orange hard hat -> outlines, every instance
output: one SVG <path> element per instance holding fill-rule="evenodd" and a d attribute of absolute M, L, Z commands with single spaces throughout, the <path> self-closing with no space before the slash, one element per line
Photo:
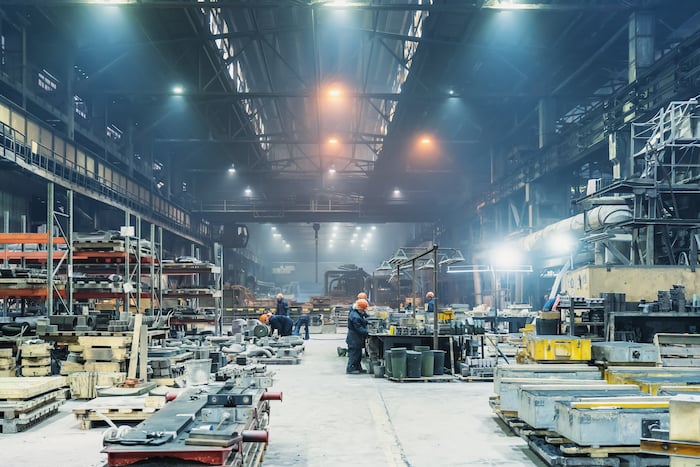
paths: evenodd
<path fill-rule="evenodd" d="M 369 304 L 367 300 L 363 299 L 358 299 L 356 303 L 357 307 L 363 309 L 363 310 L 368 308 Z"/>
<path fill-rule="evenodd" d="M 357 294 L 357 299 L 362 299 L 366 300 L 367 298 L 367 294 L 363 292 L 361 292 Z"/>
<path fill-rule="evenodd" d="M 427 292 L 426 297 L 428 298 L 432 298 L 434 297 L 434 293 L 432 292 Z"/>
<path fill-rule="evenodd" d="M 271 315 L 270 313 L 264 313 L 264 314 L 260 316 L 259 320 L 263 323 L 268 323 L 269 319 Z"/>

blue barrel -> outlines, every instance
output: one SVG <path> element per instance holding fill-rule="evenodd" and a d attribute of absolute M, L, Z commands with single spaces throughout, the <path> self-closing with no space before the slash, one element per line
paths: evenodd
<path fill-rule="evenodd" d="M 446 351 L 440 350 L 433 350 L 434 362 L 434 375 L 444 375 L 445 355 Z"/>
<path fill-rule="evenodd" d="M 385 370 L 385 374 L 390 377 L 392 376 L 392 367 L 391 354 L 391 350 L 389 349 L 390 350 L 385 350 L 384 357 Z"/>
<path fill-rule="evenodd" d="M 406 353 L 406 378 L 421 378 L 421 371 L 422 353 L 417 351 L 409 350 Z"/>
<path fill-rule="evenodd" d="M 392 377 L 401 379 L 406 378 L 406 370 L 407 362 L 406 358 L 407 350 L 406 348 L 392 348 L 391 353 L 391 357 Z"/>

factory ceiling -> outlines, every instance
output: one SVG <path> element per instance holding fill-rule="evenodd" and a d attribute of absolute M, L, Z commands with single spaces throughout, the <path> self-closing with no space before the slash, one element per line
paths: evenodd
<path fill-rule="evenodd" d="M 75 79 L 67 91 L 73 93 L 85 113 L 78 127 L 107 130 L 140 176 L 168 197 L 214 221 L 249 220 L 283 222 L 348 221 L 434 222 L 456 211 L 472 211 L 494 179 L 497 165 L 508 175 L 508 156 L 538 150 L 538 106 L 543 98 L 555 100 L 553 132 L 564 132 L 584 110 L 627 84 L 629 16 L 642 8 L 656 15 L 656 49 L 664 52 L 699 29 L 697 1 L 678 0 L 671 9 L 661 0 L 482 0 L 472 1 L 384 0 L 341 2 L 318 0 L 204 1 L 130 0 L 103 2 L 72 0 L 0 1 L 1 13 L 8 23 L 27 24 L 33 66 L 65 88 L 69 72 Z"/>

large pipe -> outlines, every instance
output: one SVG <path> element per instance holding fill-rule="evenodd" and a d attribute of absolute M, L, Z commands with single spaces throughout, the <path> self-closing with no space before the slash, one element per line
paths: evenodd
<path fill-rule="evenodd" d="M 521 244 L 526 251 L 531 251 L 545 246 L 545 242 L 549 237 L 558 233 L 570 233 L 574 235 L 581 235 L 584 231 L 584 212 L 551 224 L 540 230 L 525 237 L 520 240 Z M 616 204 L 614 205 L 601 205 L 586 212 L 586 217 L 589 229 L 594 230 L 598 230 L 606 226 L 613 225 L 628 220 L 632 219 L 632 211 L 628 206 Z"/>
<path fill-rule="evenodd" d="M 269 432 L 264 430 L 246 430 L 241 433 L 243 442 L 258 442 L 269 443 Z"/>
<path fill-rule="evenodd" d="M 282 401 L 283 393 L 281 392 L 272 392 L 266 391 L 262 394 L 261 399 L 262 401 L 273 400 L 277 400 Z"/>

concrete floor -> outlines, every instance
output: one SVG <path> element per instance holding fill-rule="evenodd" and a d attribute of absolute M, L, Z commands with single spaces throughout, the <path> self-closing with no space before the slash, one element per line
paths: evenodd
<path fill-rule="evenodd" d="M 524 441 L 502 429 L 488 406 L 488 397 L 492 392 L 492 383 L 396 383 L 363 375 L 345 375 L 346 360 L 337 356 L 336 347 L 344 344 L 344 335 L 327 335 L 314 335 L 306 344 L 306 351 L 301 365 L 269 367 L 276 373 L 274 390 L 284 391 L 284 402 L 272 402 L 269 446 L 264 459 L 265 466 L 452 466 L 544 466 L 527 447 Z M 97 467 L 104 464 L 106 458 L 100 453 L 103 428 L 81 431 L 71 411 L 82 402 L 69 400 L 55 416 L 28 431 L 16 434 L 0 434 L 0 466 L 7 467 L 50 465 L 54 467 Z"/>

